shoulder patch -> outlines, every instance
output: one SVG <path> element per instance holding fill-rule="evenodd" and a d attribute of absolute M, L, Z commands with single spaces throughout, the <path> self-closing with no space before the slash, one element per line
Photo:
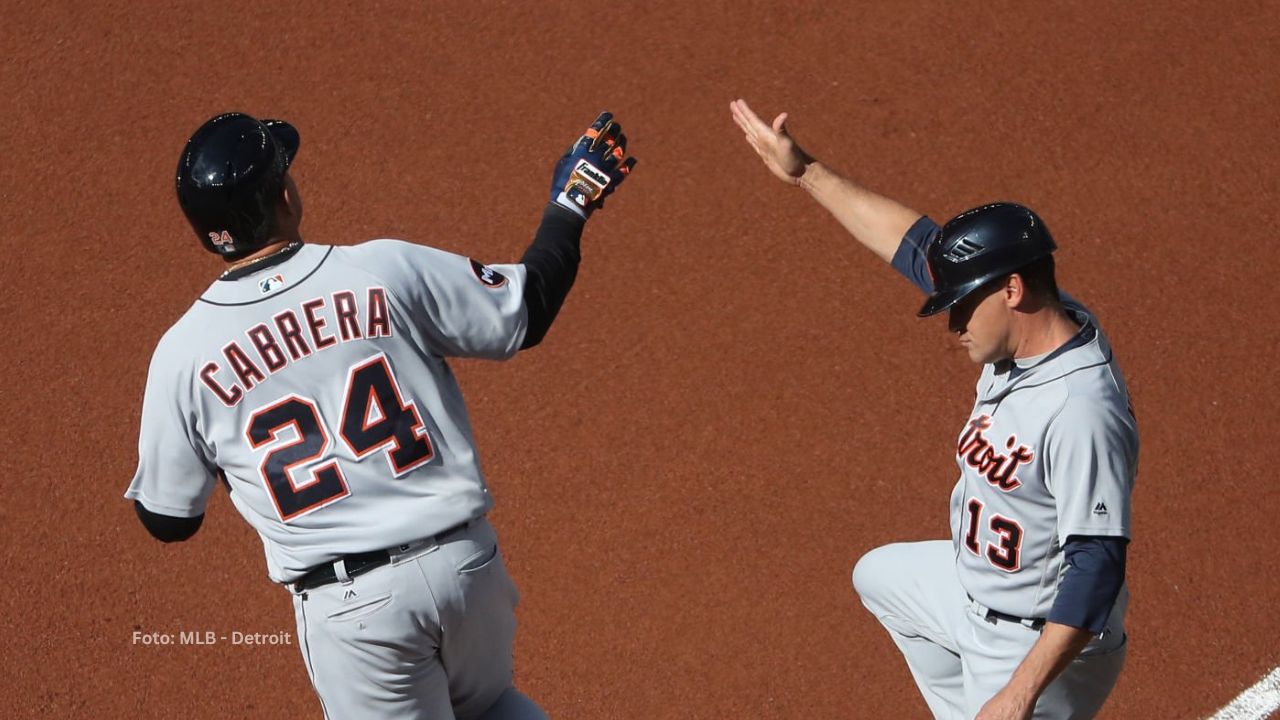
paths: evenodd
<path fill-rule="evenodd" d="M 499 288 L 506 284 L 507 280 L 503 275 L 495 270 L 472 259 L 468 259 L 473 273 L 480 282 L 486 286 L 494 289 Z"/>

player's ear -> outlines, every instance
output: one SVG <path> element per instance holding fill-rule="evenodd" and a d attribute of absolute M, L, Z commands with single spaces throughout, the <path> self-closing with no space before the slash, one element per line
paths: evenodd
<path fill-rule="evenodd" d="M 1013 273 L 1006 278 L 1003 286 L 1001 289 L 1001 293 L 1007 307 L 1011 309 L 1018 308 L 1024 305 L 1028 298 L 1026 284 L 1021 274 L 1017 273 Z"/>
<path fill-rule="evenodd" d="M 297 187 L 290 175 L 286 174 L 284 180 L 285 180 L 279 201 L 279 206 L 278 211 L 284 215 L 301 219 L 302 212 L 302 204 L 300 195 Z"/>

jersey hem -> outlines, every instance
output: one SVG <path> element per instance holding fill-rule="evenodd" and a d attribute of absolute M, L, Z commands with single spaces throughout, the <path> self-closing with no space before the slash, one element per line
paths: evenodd
<path fill-rule="evenodd" d="M 205 514 L 205 508 L 186 508 L 153 501 L 149 499 L 139 491 L 130 489 L 123 495 L 127 499 L 141 502 L 146 509 L 157 514 L 168 515 L 173 517 L 192 518 Z"/>
<path fill-rule="evenodd" d="M 1122 537 L 1126 539 L 1131 539 L 1130 527 L 1102 526 L 1078 525 L 1059 529 L 1058 535 L 1061 542 L 1065 544 L 1067 538 L 1074 535 L 1081 535 L 1105 537 Z"/>

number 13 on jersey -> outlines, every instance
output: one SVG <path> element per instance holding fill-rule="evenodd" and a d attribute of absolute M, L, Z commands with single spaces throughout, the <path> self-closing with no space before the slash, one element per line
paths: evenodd
<path fill-rule="evenodd" d="M 251 412 L 245 431 L 251 449 L 266 452 L 258 468 L 265 487 L 272 497 L 282 521 L 288 521 L 350 496 L 350 491 L 339 461 L 332 454 L 334 433 L 326 426 L 315 401 L 295 393 L 272 401 Z M 336 434 L 358 461 L 382 449 L 391 475 L 397 478 L 430 462 L 435 454 L 420 412 L 413 402 L 405 402 L 385 354 L 380 354 L 349 369 L 340 421 Z"/>
<path fill-rule="evenodd" d="M 983 518 L 984 504 L 976 498 L 970 498 L 966 504 L 964 543 L 966 548 L 975 555 L 985 556 L 990 565 L 1007 572 L 1015 572 L 1020 569 L 1021 551 L 1023 529 L 1018 521 L 995 513 L 991 514 L 987 522 L 996 542 L 987 542 L 984 550 L 979 541 L 979 534 Z"/>

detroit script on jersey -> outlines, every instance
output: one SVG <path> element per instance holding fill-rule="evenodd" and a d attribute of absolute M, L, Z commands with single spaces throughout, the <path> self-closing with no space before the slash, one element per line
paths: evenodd
<path fill-rule="evenodd" d="M 955 448 L 960 477 L 951 495 L 951 527 L 961 585 L 978 602 L 1007 614 L 1027 618 L 1047 618 L 1065 567 L 1063 545 L 1070 535 L 1130 537 L 1130 497 L 1136 473 L 1139 439 L 1126 388 L 1108 342 L 1084 307 L 1064 297 L 1067 310 L 1082 326 L 1075 340 L 1047 356 L 983 367 L 974 408 L 960 433 Z M 1116 611 L 1123 613 L 1123 592 Z"/>
<path fill-rule="evenodd" d="M 139 466 L 126 494 L 154 512 L 183 517 L 202 515 L 219 473 L 225 475 L 233 505 L 262 538 L 270 576 L 279 583 L 294 580 L 307 569 L 344 555 L 390 547 L 436 533 L 481 515 L 491 507 L 459 386 L 444 359 L 453 356 L 505 359 L 518 351 L 526 330 L 523 265 L 485 266 L 464 257 L 399 241 L 380 240 L 349 247 L 306 245 L 283 261 L 249 274 L 216 281 L 158 343 L 148 374 L 139 444 Z"/>

